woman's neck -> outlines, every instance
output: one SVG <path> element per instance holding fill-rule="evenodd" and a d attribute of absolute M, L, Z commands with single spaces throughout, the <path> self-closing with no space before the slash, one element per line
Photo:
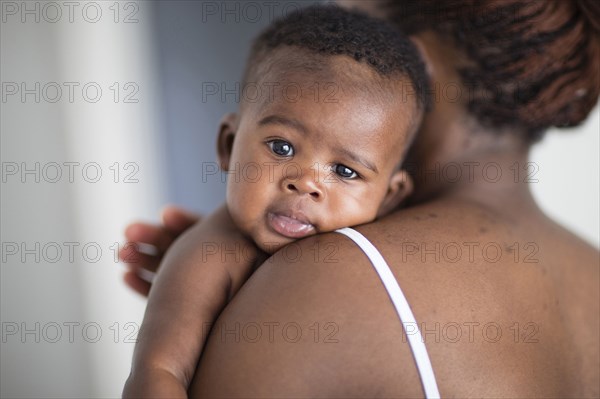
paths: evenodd
<path fill-rule="evenodd" d="M 510 154 L 493 152 L 475 157 L 466 158 L 456 162 L 463 166 L 461 172 L 465 177 L 456 183 L 452 183 L 443 188 L 441 192 L 446 196 L 473 201 L 491 208 L 499 212 L 504 211 L 516 212 L 521 211 L 530 212 L 537 208 L 531 193 L 530 185 L 535 184 L 537 167 L 534 163 L 529 163 L 527 153 Z"/>
<path fill-rule="evenodd" d="M 415 179 L 415 191 L 411 203 L 416 204 L 435 198 L 458 198 L 477 202 L 496 210 L 525 211 L 530 212 L 538 209 L 531 194 L 530 185 L 536 183 L 537 165 L 528 161 L 529 146 L 520 139 L 521 135 L 514 132 L 492 132 L 476 129 L 471 125 L 464 123 L 460 126 L 453 125 L 438 129 L 428 126 L 424 133 L 414 145 L 405 166 Z"/>

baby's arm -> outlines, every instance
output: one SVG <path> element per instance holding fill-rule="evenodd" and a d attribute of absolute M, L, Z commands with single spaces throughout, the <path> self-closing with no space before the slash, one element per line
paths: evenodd
<path fill-rule="evenodd" d="M 151 291 L 143 323 L 138 336 L 138 342 L 135 349 L 132 370 L 123 391 L 123 397 L 186 397 L 188 385 L 194 374 L 210 326 L 230 299 L 239 289 L 251 274 L 258 258 L 264 256 L 253 244 L 239 232 L 233 223 L 226 208 L 222 207 L 205 220 L 192 227 L 176 241 L 165 257 Z"/>

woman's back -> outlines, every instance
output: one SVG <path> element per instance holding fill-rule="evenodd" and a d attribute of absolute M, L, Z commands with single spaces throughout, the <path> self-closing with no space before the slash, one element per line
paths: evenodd
<path fill-rule="evenodd" d="M 471 201 L 448 198 L 403 210 L 383 220 L 358 229 L 379 249 L 389 264 L 412 309 L 426 343 L 442 397 L 597 397 L 599 393 L 599 281 L 598 252 L 548 220 L 536 208 L 512 207 L 507 203 L 506 212 Z M 387 294 L 369 261 L 355 244 L 339 234 L 329 234 L 302 241 L 283 250 L 262 265 L 223 312 L 215 327 L 199 365 L 191 393 L 232 397 L 423 397 L 420 380 L 403 330 Z"/>

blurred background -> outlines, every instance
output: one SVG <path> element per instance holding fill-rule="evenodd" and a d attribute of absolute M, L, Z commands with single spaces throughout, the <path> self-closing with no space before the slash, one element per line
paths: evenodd
<path fill-rule="evenodd" d="M 116 261 L 124 227 L 133 220 L 158 221 L 159 210 L 167 203 L 174 203 L 202 213 L 214 209 L 224 198 L 223 176 L 215 170 L 215 139 L 220 116 L 237 108 L 237 89 L 252 37 L 273 20 L 311 2 L 273 1 L 268 2 L 118 1 L 78 2 L 2 1 L 0 34 L 2 98 L 0 105 L 2 182 L 1 187 L 1 225 L 2 263 L 0 273 L 2 339 L 1 343 L 0 396 L 4 398 L 59 397 L 118 397 L 128 373 L 134 344 L 146 301 L 125 287 L 121 280 L 124 267 Z M 599 197 L 600 113 L 597 107 L 583 126 L 566 131 L 550 132 L 544 141 L 533 148 L 531 173 L 533 193 L 546 213 L 599 248 Z"/>

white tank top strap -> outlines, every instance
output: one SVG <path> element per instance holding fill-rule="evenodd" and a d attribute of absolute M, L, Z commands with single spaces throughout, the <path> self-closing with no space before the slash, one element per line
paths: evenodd
<path fill-rule="evenodd" d="M 391 270 L 379 251 L 376 248 L 366 237 L 357 231 L 351 228 L 343 228 L 335 231 L 346 236 L 356 243 L 363 251 L 372 263 L 388 293 L 402 324 L 410 345 L 422 383 L 426 398 L 440 398 L 440 396 L 432 366 L 418 325 L 407 301 Z M 406 330 L 408 325 L 411 330 Z"/>

